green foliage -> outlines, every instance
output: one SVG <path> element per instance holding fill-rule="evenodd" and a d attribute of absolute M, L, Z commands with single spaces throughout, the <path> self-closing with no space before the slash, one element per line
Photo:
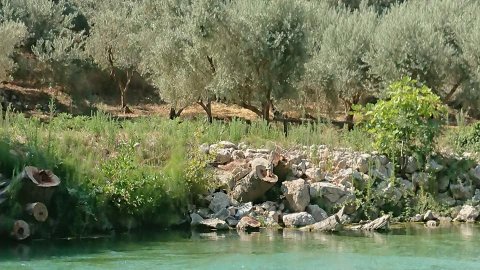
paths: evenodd
<path fill-rule="evenodd" d="M 0 81 L 6 81 L 11 79 L 9 75 L 10 73 L 16 66 L 14 62 L 11 58 L 13 56 L 15 48 L 22 43 L 22 41 L 26 38 L 27 30 L 24 24 L 11 21 L 3 21 L 0 25 L 0 34 L 2 37 L 0 44 Z"/>
<path fill-rule="evenodd" d="M 480 122 L 475 123 L 469 126 L 462 127 L 457 131 L 455 133 L 452 137 L 453 141 L 453 145 L 454 145 L 457 151 L 465 152 L 480 153 Z"/>
<path fill-rule="evenodd" d="M 445 114 L 446 108 L 442 104 L 439 97 L 434 94 L 427 86 L 418 84 L 418 82 L 407 77 L 401 80 L 393 83 L 389 86 L 389 99 L 380 101 L 374 105 L 369 104 L 364 110 L 365 116 L 364 122 L 366 130 L 371 134 L 374 141 L 374 147 L 380 151 L 388 155 L 395 160 L 399 157 L 404 157 L 417 153 L 427 157 L 432 152 L 435 140 L 439 133 L 442 122 L 441 119 Z"/>

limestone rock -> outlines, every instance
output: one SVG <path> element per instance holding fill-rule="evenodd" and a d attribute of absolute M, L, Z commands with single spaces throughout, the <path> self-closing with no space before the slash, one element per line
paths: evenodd
<path fill-rule="evenodd" d="M 191 226 L 196 226 L 198 225 L 204 220 L 200 215 L 196 213 L 192 213 L 191 215 L 190 213 L 191 222 Z"/>
<path fill-rule="evenodd" d="M 326 219 L 308 226 L 301 228 L 301 230 L 306 231 L 318 232 L 323 231 L 332 231 L 330 232 L 340 231 L 343 227 L 343 226 L 340 219 L 337 215 L 332 215 Z"/>
<path fill-rule="evenodd" d="M 435 220 L 430 220 L 426 222 L 425 225 L 428 228 L 436 228 L 438 226 L 438 222 Z"/>
<path fill-rule="evenodd" d="M 296 213 L 284 215 L 283 218 L 283 223 L 284 223 L 286 227 L 305 226 L 315 223 L 315 220 L 312 215 L 311 215 L 306 212 L 299 212 L 301 213 Z"/>
<path fill-rule="evenodd" d="M 458 221 L 473 222 L 477 219 L 480 214 L 480 213 L 479 209 L 470 205 L 464 205 L 458 214 L 454 221 Z"/>
<path fill-rule="evenodd" d="M 319 182 L 315 183 L 310 184 L 310 197 L 313 198 L 317 198 L 319 197 L 324 198 L 330 202 L 331 203 L 335 203 L 339 202 L 342 198 L 350 194 L 341 187 L 337 186 L 331 183 L 325 182 Z"/>
<path fill-rule="evenodd" d="M 426 167 L 427 171 L 430 171 L 436 173 L 440 172 L 445 167 L 437 163 L 434 159 L 430 159 L 427 163 Z"/>
<path fill-rule="evenodd" d="M 450 184 L 450 191 L 452 194 L 453 198 L 454 198 L 458 200 L 465 200 L 470 199 L 473 195 L 472 187 L 470 186 L 466 186 L 461 183 L 457 183 L 459 184 Z"/>
<path fill-rule="evenodd" d="M 416 215 L 410 218 L 410 222 L 421 222 L 423 221 L 423 217 L 425 216 L 418 214 L 416 214 Z"/>
<path fill-rule="evenodd" d="M 239 222 L 238 220 L 232 217 L 228 217 L 225 221 L 230 227 L 236 227 Z"/>
<path fill-rule="evenodd" d="M 309 204 L 310 200 L 309 187 L 307 183 L 302 179 L 291 181 L 287 181 L 283 182 L 282 187 L 282 191 L 288 203 L 289 208 L 293 211 L 297 212 L 301 212 L 305 210 L 306 206 Z"/>
<path fill-rule="evenodd" d="M 328 218 L 328 215 L 325 210 L 324 210 L 317 205 L 308 205 L 306 209 L 307 213 L 311 214 L 316 222 L 319 222 Z"/>
<path fill-rule="evenodd" d="M 261 225 L 261 223 L 257 220 L 255 218 L 248 216 L 246 216 L 242 218 L 236 226 L 237 230 L 246 231 L 257 231 L 260 229 Z"/>
<path fill-rule="evenodd" d="M 240 219 L 245 216 L 249 214 L 253 209 L 253 203 L 251 202 L 247 202 L 249 203 L 244 203 L 240 205 L 237 209 L 237 211 L 235 215 L 236 218 Z"/>
<path fill-rule="evenodd" d="M 236 150 L 238 149 L 237 145 L 231 142 L 227 141 L 221 141 L 215 145 L 217 145 L 217 147 L 225 149 L 231 148 Z"/>
<path fill-rule="evenodd" d="M 389 228 L 390 215 L 385 215 L 381 217 L 376 219 L 375 220 L 363 225 L 360 225 L 353 228 L 354 229 L 370 231 L 379 230 L 388 230 Z"/>
<path fill-rule="evenodd" d="M 407 160 L 407 163 L 405 168 L 405 172 L 411 174 L 412 174 L 418 170 L 418 162 L 414 157 L 410 156 L 409 156 Z"/>
<path fill-rule="evenodd" d="M 222 192 L 217 192 L 212 194 L 213 197 L 210 203 L 209 208 L 215 213 L 219 212 L 220 210 L 225 209 L 229 206 L 230 206 L 230 200 L 227 194 L 226 194 Z"/>
<path fill-rule="evenodd" d="M 215 230 L 228 230 L 229 228 L 228 224 L 224 221 L 219 219 L 213 218 L 211 219 L 205 219 L 200 222 L 198 226 L 206 229 Z"/>
<path fill-rule="evenodd" d="M 232 151 L 231 149 L 225 149 L 221 148 L 223 149 L 216 149 L 216 152 L 215 163 L 220 164 L 225 164 L 230 162 L 233 160 Z"/>
<path fill-rule="evenodd" d="M 424 222 L 425 221 L 436 220 L 436 219 L 432 211 L 430 210 L 428 210 L 423 217 Z"/>
<path fill-rule="evenodd" d="M 213 217 L 216 218 L 220 219 L 221 220 L 226 220 L 230 215 L 229 210 L 225 208 L 222 208 L 221 210 L 216 213 L 215 213 Z"/>

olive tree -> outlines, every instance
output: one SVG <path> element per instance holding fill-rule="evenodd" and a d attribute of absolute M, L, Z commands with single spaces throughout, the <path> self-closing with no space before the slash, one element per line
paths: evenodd
<path fill-rule="evenodd" d="M 0 35 L 2 38 L 0 42 L 0 81 L 6 81 L 10 79 L 9 73 L 15 68 L 15 62 L 11 58 L 16 46 L 20 45 L 25 39 L 27 35 L 27 30 L 24 24 L 16 22 L 9 21 L 5 21 L 0 24 Z"/>
<path fill-rule="evenodd" d="M 109 72 L 110 75 L 117 85 L 120 95 L 120 104 L 123 110 L 127 110 L 125 96 L 128 90 L 134 74 L 139 71 L 141 60 L 141 56 L 143 35 L 142 30 L 147 22 L 141 18 L 143 10 L 139 8 L 140 4 L 133 0 L 125 1 L 106 0 L 96 2 L 90 11 L 90 21 L 91 29 L 85 45 L 86 54 L 101 68 Z"/>
<path fill-rule="evenodd" d="M 462 14 L 466 1 L 457 1 L 443 0 L 434 2 L 430 1 L 408 1 L 391 9 L 389 13 L 382 17 L 381 21 L 376 31 L 372 48 L 366 59 L 371 68 L 371 74 L 387 84 L 407 75 L 427 85 L 446 102 L 456 90 L 467 78 L 464 63 L 455 36 L 449 31 L 452 20 L 456 14 Z"/>
<path fill-rule="evenodd" d="M 213 122 L 211 106 L 213 91 L 212 81 L 216 73 L 216 65 L 212 53 L 214 48 L 211 44 L 211 40 L 217 37 L 217 26 L 219 17 L 223 14 L 225 6 L 222 0 L 201 0 L 192 2 L 184 0 L 159 1 L 160 20 L 157 27 L 152 30 L 153 42 L 145 52 L 144 58 L 144 74 L 147 74 L 158 89 L 162 98 L 171 104 L 172 108 L 170 117 L 173 118 L 179 115 L 185 107 L 197 103 L 205 110 L 209 122 Z"/>
<path fill-rule="evenodd" d="M 343 102 L 345 109 L 347 120 L 351 121 L 353 116 L 349 113 L 353 105 L 359 102 L 360 98 L 373 90 L 372 83 L 372 79 L 369 73 L 370 67 L 365 61 L 365 55 L 370 49 L 377 20 L 377 16 L 373 9 L 359 10 L 351 12 L 344 9 L 337 10 L 338 15 L 332 23 L 328 25 L 321 38 L 317 43 L 320 44 L 318 49 L 313 52 L 312 56 L 306 65 L 306 71 L 303 79 L 305 85 L 312 89 L 318 89 L 323 92 L 324 96 L 334 103 L 339 99 Z M 319 95 L 314 92 L 309 94 Z"/>
<path fill-rule="evenodd" d="M 215 78 L 215 89 L 217 94 L 224 97 L 228 100 L 252 111 L 266 120 L 270 120 L 270 110 L 274 101 L 296 95 L 295 83 L 303 72 L 303 65 L 307 58 L 307 48 L 306 44 L 307 34 L 305 27 L 305 8 L 303 1 L 287 0 L 270 1 L 266 0 L 249 0 L 245 1 L 231 1 L 228 5 L 224 19 L 219 25 L 219 37 L 214 40 L 215 49 L 213 56 L 217 66 Z"/>

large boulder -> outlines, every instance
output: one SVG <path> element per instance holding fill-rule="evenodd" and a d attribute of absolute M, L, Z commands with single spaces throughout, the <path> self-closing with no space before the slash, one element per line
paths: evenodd
<path fill-rule="evenodd" d="M 473 194 L 473 190 L 471 186 L 469 185 L 464 185 L 464 184 L 460 182 L 456 184 L 450 184 L 450 191 L 454 199 L 455 198 L 457 200 L 461 200 L 463 201 L 472 198 Z"/>
<path fill-rule="evenodd" d="M 316 183 L 311 183 L 309 191 L 310 191 L 310 198 L 323 208 L 324 206 L 327 211 L 330 211 L 333 206 L 340 204 L 346 201 L 354 195 L 343 187 L 338 186 L 328 182 L 318 182 Z"/>
<path fill-rule="evenodd" d="M 305 180 L 301 179 L 297 179 L 299 180 L 287 181 L 283 182 L 282 187 L 282 191 L 288 203 L 289 208 L 293 211 L 300 212 L 304 211 L 306 207 L 310 202 L 310 198 L 309 187 Z"/>
<path fill-rule="evenodd" d="M 458 214 L 454 221 L 458 221 L 473 222 L 477 219 L 480 214 L 480 212 L 478 208 L 470 205 L 464 205 Z"/>
<path fill-rule="evenodd" d="M 205 219 L 199 222 L 198 227 L 201 228 L 209 230 L 227 230 L 229 229 L 229 225 L 224 221 L 219 219 L 213 218 L 211 219 Z"/>
<path fill-rule="evenodd" d="M 306 209 L 307 213 L 311 214 L 317 223 L 329 217 L 326 211 L 321 208 L 317 205 L 308 205 Z"/>
<path fill-rule="evenodd" d="M 229 205 L 230 207 L 230 199 L 227 194 L 226 194 L 222 192 L 215 192 L 217 193 L 213 193 L 211 201 L 209 207 L 214 213 L 216 213 L 223 209 L 226 209 Z"/>
<path fill-rule="evenodd" d="M 233 153 L 232 155 L 233 150 L 231 149 L 226 149 L 222 148 L 220 149 L 214 149 L 215 151 L 216 156 L 215 157 L 215 163 L 220 164 L 225 164 L 230 162 L 233 161 Z"/>
<path fill-rule="evenodd" d="M 250 172 L 243 178 L 236 181 L 235 186 L 230 193 L 233 199 L 240 202 L 244 202 L 255 201 L 261 198 L 269 189 L 273 187 L 278 180 L 278 176 L 273 173 L 272 169 L 273 163 L 263 158 L 254 158 L 250 163 Z"/>
<path fill-rule="evenodd" d="M 284 223 L 286 227 L 292 227 L 305 226 L 310 225 L 315 223 L 315 220 L 312 215 L 311 215 L 306 212 L 299 212 L 301 213 L 296 213 L 283 215 L 283 223 Z"/>

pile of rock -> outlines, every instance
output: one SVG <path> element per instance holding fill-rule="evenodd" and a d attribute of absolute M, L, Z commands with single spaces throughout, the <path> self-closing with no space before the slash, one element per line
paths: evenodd
<path fill-rule="evenodd" d="M 246 144 L 237 144 L 223 141 L 216 144 L 200 146 L 203 152 L 215 155 L 214 167 L 219 189 L 223 191 L 213 193 L 207 198 L 210 202 L 208 207 L 196 209 L 191 215 L 193 226 L 214 229 L 226 229 L 234 227 L 241 230 L 258 229 L 258 227 L 303 227 L 307 230 L 339 230 L 345 223 L 360 222 L 365 209 L 356 202 L 356 192 L 369 189 L 373 196 L 373 207 L 369 208 L 369 215 L 375 223 L 367 223 L 353 228 L 368 230 L 386 229 L 391 216 L 380 216 L 381 211 L 388 212 L 392 209 L 402 209 L 407 198 L 412 200 L 420 190 L 428 190 L 434 186 L 439 204 L 449 206 L 455 221 L 473 221 L 478 218 L 479 212 L 477 207 L 480 203 L 480 165 L 464 157 L 435 157 L 422 164 L 412 157 L 408 159 L 403 174 L 396 173 L 394 164 L 385 156 L 375 153 L 363 153 L 342 149 L 333 150 L 323 145 L 307 147 L 290 151 L 249 148 Z M 410 220 L 424 222 L 430 227 L 436 227 L 440 219 L 449 220 L 444 217 L 438 217 L 431 212 L 414 217 Z"/>

